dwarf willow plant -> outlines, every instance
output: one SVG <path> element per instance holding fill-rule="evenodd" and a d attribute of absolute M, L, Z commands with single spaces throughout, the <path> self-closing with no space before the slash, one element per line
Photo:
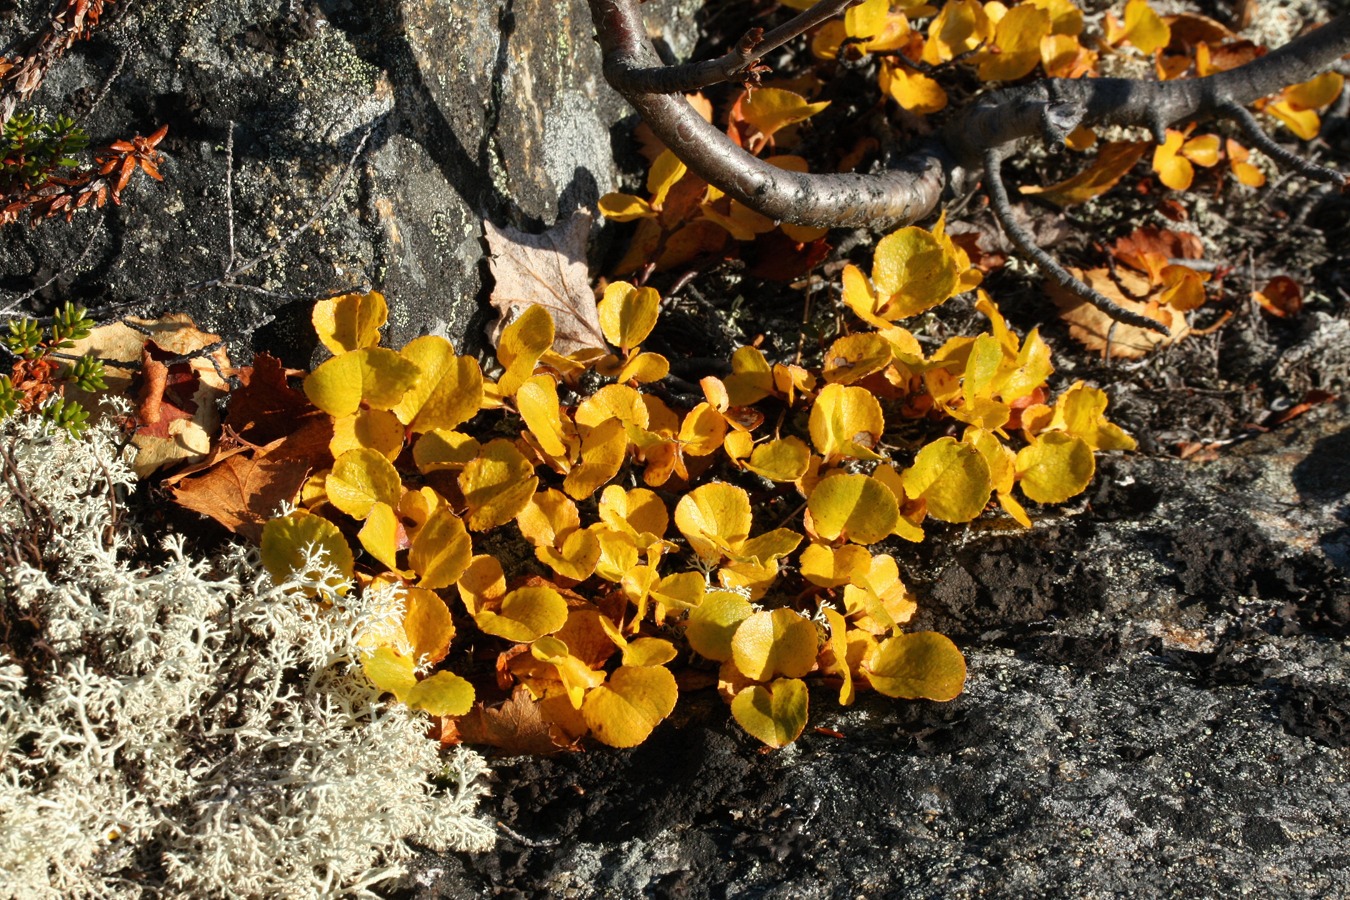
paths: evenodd
<path fill-rule="evenodd" d="M 85 393 L 106 390 L 103 362 L 95 357 L 83 356 L 64 364 L 56 355 L 89 335 L 94 324 L 84 308 L 68 301 L 54 316 L 50 325 L 45 329 L 35 320 L 25 317 L 11 320 L 3 339 L 5 347 L 16 358 L 10 375 L 0 375 L 0 421 L 21 410 L 39 410 L 43 418 L 73 438 L 81 438 L 88 426 L 89 413 L 78 401 L 66 399 L 63 395 L 66 386 L 73 385 Z"/>
<path fill-rule="evenodd" d="M 964 687 L 963 655 L 944 635 L 904 630 L 917 608 L 893 557 L 873 549 L 888 538 L 922 541 L 926 521 L 969 522 L 996 504 L 1023 527 L 1032 523 L 1022 500 L 1057 504 L 1084 490 L 1095 472 L 1095 451 L 1134 448 L 1134 441 L 1104 418 L 1105 394 L 1078 382 L 1050 403 L 1046 382 L 1052 371 L 1049 350 L 1036 331 L 1019 339 L 981 290 L 978 307 L 990 321 L 987 333 L 952 339 L 929 355 L 898 321 L 975 287 L 981 277 L 939 224 L 933 231 L 907 226 L 878 243 L 871 277 L 852 267 L 844 272 L 844 299 L 862 327 L 832 343 L 820 369 L 770 362 L 753 346 L 734 352 L 730 376 L 702 378 L 703 403 L 677 411 L 647 388 L 669 372 L 666 358 L 640 349 L 660 315 L 658 292 L 617 281 L 606 288 L 598 313 L 609 346 L 562 355 L 552 350 L 555 324 L 543 307 L 530 306 L 501 334 L 495 383 L 440 336 L 418 338 L 398 352 L 378 346 L 387 308 L 380 294 L 350 295 L 318 303 L 313 317 L 320 338 L 336 355 L 306 377 L 308 400 L 333 418 L 332 467 L 309 478 L 294 512 L 266 524 L 262 558 L 277 578 L 292 578 L 316 545 L 364 590 L 397 584 L 407 594 L 406 616 L 366 639 L 365 672 L 376 685 L 407 704 L 454 720 L 483 705 L 452 646 L 497 647 L 497 689 L 524 689 L 557 740 L 568 745 L 588 734 L 615 747 L 638 745 L 674 709 L 679 691 L 671 666 L 701 659 L 715 665 L 734 717 L 750 734 L 776 748 L 797 739 L 808 720 L 808 679 L 833 685 L 845 706 L 866 687 L 896 698 L 954 699 Z M 502 528 L 530 545 L 545 577 L 475 548 Z M 777 527 L 756 524 L 752 511 L 795 494 L 802 511 Z M 944 433 L 912 448 L 886 439 L 903 427 Z M 587 371 L 609 381 L 589 394 L 580 387 Z M 365 552 L 358 572 L 353 543 Z"/>

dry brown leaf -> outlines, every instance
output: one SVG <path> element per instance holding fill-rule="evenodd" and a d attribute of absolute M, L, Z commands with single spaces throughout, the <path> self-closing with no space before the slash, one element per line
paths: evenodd
<path fill-rule="evenodd" d="M 445 718 L 441 720 L 441 739 L 443 743 L 467 743 L 497 747 L 506 755 L 543 755 L 557 752 L 562 749 L 553 739 L 551 726 L 542 716 L 539 703 L 530 697 L 527 688 L 518 685 L 508 700 L 495 707 L 489 708 L 477 702 L 469 713 L 457 719 Z"/>
<path fill-rule="evenodd" d="M 1153 318 L 1169 328 L 1170 336 L 1116 321 L 1081 298 L 1052 283 L 1047 284 L 1048 294 L 1060 309 L 1060 316 L 1069 326 L 1070 336 L 1092 351 L 1106 353 L 1109 344 L 1109 358 L 1138 359 L 1158 347 L 1171 344 L 1189 334 L 1189 327 L 1184 314 L 1150 302 L 1143 302 L 1126 297 L 1105 269 L 1097 269 L 1086 272 L 1070 268 L 1073 274 L 1125 309 Z"/>
<path fill-rule="evenodd" d="M 605 348 L 605 342 L 599 322 L 596 300 L 591 288 L 586 258 L 592 217 L 588 211 L 580 208 L 569 217 L 558 221 L 553 227 L 539 235 L 533 235 L 510 228 L 499 228 L 487 220 L 484 225 L 490 252 L 490 267 L 495 283 L 489 302 L 501 313 L 489 336 L 495 346 L 503 328 L 532 304 L 546 308 L 554 320 L 555 330 L 554 351 L 565 355 L 583 348 Z"/>

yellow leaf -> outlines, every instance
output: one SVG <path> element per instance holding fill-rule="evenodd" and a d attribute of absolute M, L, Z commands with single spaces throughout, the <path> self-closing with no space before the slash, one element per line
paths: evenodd
<path fill-rule="evenodd" d="M 619 382 L 635 381 L 645 384 L 659 381 L 663 379 L 669 374 L 670 366 L 669 362 L 664 356 L 654 353 L 644 352 L 636 354 L 625 362 L 617 377 Z"/>
<path fill-rule="evenodd" d="M 991 483 L 995 491 L 1006 493 L 1012 489 L 1015 473 L 1015 453 L 998 439 L 991 431 L 972 427 L 968 428 L 962 439 L 976 448 L 984 459 L 989 470 Z"/>
<path fill-rule="evenodd" d="M 409 564 L 421 577 L 418 583 L 420 587 L 431 590 L 446 588 L 456 583 L 472 560 L 472 541 L 462 521 L 448 506 L 441 506 L 434 511 L 413 540 L 408 559 Z"/>
<path fill-rule="evenodd" d="M 848 651 L 847 626 L 843 616 L 837 610 L 824 606 L 821 611 L 824 615 L 829 626 L 828 655 L 833 657 L 833 665 L 831 671 L 842 679 L 838 701 L 841 706 L 850 706 L 855 700 L 855 691 Z M 828 657 L 823 653 L 823 659 Z"/>
<path fill-rule="evenodd" d="M 1344 77 L 1340 73 L 1332 71 L 1323 73 L 1308 81 L 1286 88 L 1282 93 L 1283 98 L 1290 108 L 1296 111 L 1320 109 L 1332 103 L 1339 97 L 1344 85 Z"/>
<path fill-rule="evenodd" d="M 782 128 L 809 118 L 827 107 L 829 102 L 808 103 L 804 97 L 791 91 L 775 88 L 759 88 L 740 105 L 745 120 L 766 136 L 770 136 Z"/>
<path fill-rule="evenodd" d="M 1193 310 L 1203 305 L 1206 299 L 1204 283 L 1208 278 L 1208 273 L 1201 273 L 1183 265 L 1166 265 L 1161 272 L 1164 289 L 1157 299 L 1161 302 L 1183 311 Z"/>
<path fill-rule="evenodd" d="M 1219 160 L 1219 139 L 1217 135 L 1210 134 L 1188 139 L 1182 147 L 1181 152 L 1185 157 L 1197 165 L 1204 167 L 1211 167 L 1217 164 Z"/>
<path fill-rule="evenodd" d="M 952 700 L 963 691 L 966 675 L 966 665 L 963 655 L 949 639 L 935 632 L 919 632 L 911 634 L 900 634 L 882 642 L 873 656 L 864 666 L 864 671 L 873 687 L 886 696 L 907 699 Z"/>
<path fill-rule="evenodd" d="M 878 401 L 872 393 L 861 387 L 829 384 L 820 391 L 810 413 L 809 430 L 815 448 L 829 461 L 842 457 L 876 460 L 882 458 L 872 450 L 879 442 L 884 429 L 884 418 Z"/>
<path fill-rule="evenodd" d="M 683 178 L 687 170 L 685 165 L 671 150 L 667 149 L 661 152 L 653 162 L 647 178 L 646 186 L 651 198 L 651 205 L 656 208 L 663 205 L 670 189 Z"/>
<path fill-rule="evenodd" d="M 1123 29 L 1116 21 L 1113 16 L 1107 15 L 1107 42 L 1113 46 L 1128 41 L 1145 54 L 1151 54 L 1167 45 L 1170 40 L 1170 28 L 1145 0 L 1129 0 L 1125 8 Z"/>
<path fill-rule="evenodd" d="M 499 560 L 492 555 L 479 555 L 472 558 L 469 565 L 457 582 L 457 588 L 468 612 L 473 616 L 486 605 L 505 596 L 506 588 L 504 573 Z"/>
<path fill-rule="evenodd" d="M 649 666 L 660 666 L 674 659 L 678 655 L 673 643 L 663 639 L 647 637 L 640 637 L 623 647 L 622 660 L 624 666 L 644 667 Z"/>
<path fill-rule="evenodd" d="M 871 477 L 889 489 L 895 497 L 900 513 L 895 529 L 893 533 L 906 540 L 916 543 L 922 541 L 924 536 L 921 524 L 926 512 L 926 504 L 907 496 L 901 475 L 890 464 L 882 464 L 875 468 Z"/>
<path fill-rule="evenodd" d="M 684 453 L 690 456 L 706 456 L 714 452 L 722 446 L 727 433 L 728 425 L 727 420 L 723 414 L 706 401 L 694 407 L 686 416 L 680 429 L 679 438 Z"/>
<path fill-rule="evenodd" d="M 831 588 L 841 586 L 850 582 L 858 570 L 865 569 L 870 565 L 871 557 L 866 549 L 855 544 L 847 544 L 836 549 L 823 544 L 812 543 L 802 553 L 799 560 L 799 566 L 802 576 L 817 586 Z"/>
<path fill-rule="evenodd" d="M 535 494 L 516 517 L 517 524 L 523 536 L 535 547 L 554 547 L 562 535 L 580 526 L 580 515 L 574 502 L 561 492 L 551 488 Z"/>
<path fill-rule="evenodd" d="M 560 594 L 551 588 L 539 586 L 520 588 L 507 594 L 502 600 L 498 611 L 481 610 L 474 615 L 475 621 L 482 631 L 511 641 L 529 642 L 557 631 L 566 623 L 568 611 L 566 602 Z"/>
<path fill-rule="evenodd" d="M 397 570 L 397 542 L 398 522 L 394 509 L 385 503 L 377 501 L 368 512 L 364 523 L 357 536 L 363 548 L 377 560 L 391 570 Z"/>
<path fill-rule="evenodd" d="M 872 332 L 862 332 L 838 338 L 831 346 L 825 355 L 822 373 L 824 380 L 830 383 L 850 384 L 885 368 L 892 360 L 891 344 L 879 334 Z"/>
<path fill-rule="evenodd" d="M 734 406 L 746 406 L 759 401 L 774 391 L 774 384 L 771 368 L 761 351 L 752 346 L 743 346 L 734 352 L 731 359 L 732 374 L 724 379 L 729 405 Z"/>
<path fill-rule="evenodd" d="M 1320 129 L 1320 118 L 1316 111 L 1295 109 L 1286 102 L 1276 101 L 1267 105 L 1266 110 L 1284 123 L 1293 134 L 1303 140 L 1310 140 L 1316 137 Z"/>
<path fill-rule="evenodd" d="M 607 526 L 596 523 L 588 529 L 594 534 L 600 549 L 600 555 L 595 567 L 595 574 L 608 581 L 619 584 L 631 572 L 639 566 L 639 549 L 633 536 L 624 532 L 611 529 Z"/>
<path fill-rule="evenodd" d="M 555 458 L 571 461 L 577 441 L 572 423 L 562 412 L 558 400 L 557 385 L 552 376 L 541 374 L 530 377 L 521 383 L 516 393 L 517 410 L 544 453 Z"/>
<path fill-rule="evenodd" d="M 1062 431 L 1070 435 L 1082 438 L 1093 450 L 1134 450 L 1137 446 L 1136 442 L 1118 426 L 1108 421 L 1104 415 L 1109 399 L 1103 390 L 1091 387 L 1080 381 L 1075 383 L 1057 399 L 1050 422 L 1045 426 L 1045 430 Z"/>
<path fill-rule="evenodd" d="M 718 482 L 713 482 L 698 487 L 683 496 L 675 508 L 675 523 L 694 551 L 703 559 L 715 562 L 730 554 L 746 540 L 753 522 L 748 494 L 741 488 Z"/>
<path fill-rule="evenodd" d="M 656 493 L 643 488 L 627 490 L 616 484 L 605 488 L 601 496 L 598 509 L 599 519 L 613 529 L 624 532 L 635 538 L 648 534 L 653 539 L 662 539 L 669 524 L 669 514 L 664 502 Z"/>
<path fill-rule="evenodd" d="M 1029 5 L 1045 10 L 1052 19 L 1051 30 L 1051 35 L 1075 37 L 1083 31 L 1084 17 L 1082 12 L 1072 0 L 1028 0 Z"/>
<path fill-rule="evenodd" d="M 474 437 L 460 432 L 441 430 L 434 430 L 420 435 L 413 447 L 413 458 L 419 472 L 425 475 L 436 471 L 449 470 L 460 471 L 481 452 L 481 445 Z"/>
<path fill-rule="evenodd" d="M 366 448 L 378 451 L 391 461 L 397 458 L 402 449 L 404 440 L 404 428 L 393 413 L 387 410 L 361 409 L 354 414 L 333 421 L 333 436 L 328 447 L 334 459 L 351 449 Z"/>
<path fill-rule="evenodd" d="M 731 557 L 734 561 L 762 566 L 766 566 L 776 560 L 791 554 L 801 542 L 803 536 L 788 528 L 777 528 L 744 541 L 732 549 Z"/>
<path fill-rule="evenodd" d="M 321 575 L 317 570 L 305 568 L 306 550 L 315 548 L 321 551 L 327 563 L 334 567 L 345 581 L 352 577 L 354 563 L 351 550 L 336 525 L 321 517 L 303 510 L 296 510 L 285 516 L 268 521 L 263 529 L 260 552 L 262 562 L 274 581 L 279 584 L 297 575 L 304 580 L 315 581 Z M 345 593 L 345 588 L 338 582 L 322 586 Z"/>
<path fill-rule="evenodd" d="M 703 597 L 701 602 L 690 614 L 686 624 L 685 637 L 693 650 L 708 659 L 720 662 L 731 660 L 733 655 L 732 639 L 740 623 L 751 616 L 755 612 L 749 601 L 739 594 L 726 591 L 709 591 Z"/>
<path fill-rule="evenodd" d="M 391 693 L 401 701 L 416 684 L 415 666 L 413 658 L 399 654 L 392 647 L 380 646 L 370 653 L 362 655 L 362 668 L 368 679 L 382 692 Z"/>
<path fill-rule="evenodd" d="M 644 218 L 655 218 L 658 214 L 647 201 L 634 195 L 616 192 L 610 192 L 601 197 L 598 203 L 602 215 L 607 219 L 619 222 L 626 222 Z"/>
<path fill-rule="evenodd" d="M 707 586 L 704 578 L 699 572 L 679 572 L 661 578 L 650 591 L 651 598 L 664 607 L 675 610 L 691 610 L 697 608 L 703 601 Z"/>
<path fill-rule="evenodd" d="M 579 464 L 568 473 L 564 481 L 564 490 L 574 499 L 583 499 L 590 496 L 616 475 L 626 459 L 628 442 L 625 424 L 617 419 L 610 419 L 595 427 L 582 439 Z"/>
<path fill-rule="evenodd" d="M 481 448 L 480 455 L 465 466 L 457 479 L 464 496 L 468 511 L 468 527 L 475 531 L 486 531 L 506 523 L 516 517 L 534 495 L 538 482 L 532 466 L 509 440 L 496 439 Z"/>
<path fill-rule="evenodd" d="M 1194 167 L 1181 153 L 1185 137 L 1183 133 L 1172 129 L 1168 129 L 1166 142 L 1157 146 L 1154 152 L 1152 166 L 1162 183 L 1173 190 L 1185 190 L 1190 187 L 1194 176 Z"/>
<path fill-rule="evenodd" d="M 848 9 L 845 14 L 844 21 L 846 32 L 849 37 L 865 39 L 879 35 L 885 28 L 890 9 L 890 0 L 864 0 L 861 3 Z"/>
<path fill-rule="evenodd" d="M 446 657 L 455 632 L 450 612 L 445 602 L 432 591 L 416 587 L 405 587 L 405 611 L 403 628 L 412 648 L 413 658 L 434 665 Z"/>
<path fill-rule="evenodd" d="M 872 280 L 878 293 L 884 299 L 877 315 L 890 321 L 913 316 L 940 304 L 953 295 L 959 284 L 959 272 L 950 244 L 918 226 L 908 226 L 882 238 L 874 250 Z"/>
<path fill-rule="evenodd" d="M 417 367 L 390 349 L 369 347 L 343 353 L 323 363 L 307 376 L 304 383 L 304 392 L 313 404 L 336 419 L 355 414 L 363 402 L 375 409 L 389 409 L 395 406 L 418 377 Z"/>
<path fill-rule="evenodd" d="M 1082 492 L 1087 486 L 1095 471 L 1095 460 L 1090 446 L 1080 438 L 1057 432 L 1045 432 L 1017 454 L 1016 467 L 1019 485 L 1028 498 L 1039 503 L 1060 503 Z"/>
<path fill-rule="evenodd" d="M 637 288 L 627 282 L 617 281 L 608 285 L 598 306 L 600 324 L 607 341 L 625 351 L 641 344 L 650 333 L 658 318 L 661 300 L 657 290 L 647 287 Z"/>
<path fill-rule="evenodd" d="M 943 437 L 926 445 L 917 454 L 913 465 L 902 473 L 903 486 L 908 496 L 925 499 L 929 514 L 941 520 L 951 522 L 968 522 L 977 517 L 987 504 L 992 490 L 988 466 L 977 449 L 969 444 L 960 443 L 950 437 Z"/>
<path fill-rule="evenodd" d="M 346 452 L 337 458 L 325 481 L 329 501 L 338 509 L 357 519 L 364 519 L 376 503 L 383 503 L 391 507 L 397 506 L 403 490 L 400 476 L 390 461 L 380 451 L 361 448 Z"/>
<path fill-rule="evenodd" d="M 938 112 L 947 107 L 948 99 L 946 92 L 934 79 L 902 63 L 895 63 L 883 58 L 879 72 L 878 84 L 882 90 L 904 109 L 919 115 L 926 115 Z"/>
<path fill-rule="evenodd" d="M 994 31 L 993 24 L 979 0 L 949 0 L 929 25 L 928 36 L 923 49 L 922 60 L 931 65 L 949 61 L 959 54 L 975 49 L 981 43 L 992 39 Z"/>
<path fill-rule="evenodd" d="M 996 50 L 980 54 L 978 58 L 978 77 L 985 81 L 1006 81 L 1018 79 L 1030 73 L 1041 60 L 1040 40 L 1050 34 L 1051 22 L 1049 13 L 1028 3 L 1011 8 L 997 23 L 994 42 Z"/>
<path fill-rule="evenodd" d="M 1020 193 L 1038 196 L 1061 207 L 1080 204 L 1110 190 L 1142 158 L 1148 147 L 1147 141 L 1121 141 L 1104 144 L 1098 152 L 1096 159 L 1089 168 L 1066 180 L 1049 186 L 1021 186 Z"/>
<path fill-rule="evenodd" d="M 790 436 L 786 438 L 772 440 L 755 446 L 745 467 L 768 480 L 779 482 L 794 482 L 805 474 L 809 466 L 811 454 L 809 447 L 798 438 Z"/>
<path fill-rule="evenodd" d="M 732 655 L 738 669 L 747 677 L 757 681 L 767 681 L 779 676 L 793 678 L 804 676 L 814 667 L 817 653 L 817 632 L 814 624 L 795 611 L 785 608 L 755 612 L 740 623 L 731 640 Z"/>
<path fill-rule="evenodd" d="M 792 743 L 801 735 L 808 718 L 809 693 L 804 682 L 796 678 L 776 679 L 770 686 L 754 685 L 738 691 L 731 704 L 732 715 L 745 731 L 768 746 L 777 749 Z"/>
<path fill-rule="evenodd" d="M 483 398 L 483 379 L 478 362 L 470 356 L 457 356 L 450 342 L 436 334 L 413 339 L 399 354 L 418 368 L 419 373 L 415 382 L 393 409 L 402 423 L 416 434 L 438 429 L 452 429 L 476 416 Z"/>
<path fill-rule="evenodd" d="M 551 348 L 555 334 L 555 327 L 551 316 L 543 307 L 532 304 L 518 318 L 503 329 L 497 349 L 498 359 L 506 370 L 498 381 L 498 389 L 503 396 L 513 396 L 521 384 L 532 375 L 541 356 Z"/>
<path fill-rule="evenodd" d="M 365 294 L 349 294 L 317 302 L 312 313 L 312 321 L 317 335 L 322 343 L 335 355 L 349 351 L 378 345 L 380 340 L 379 330 L 387 321 L 388 308 L 383 295 L 377 292 Z"/>
<path fill-rule="evenodd" d="M 815 532 L 827 540 L 845 539 L 861 544 L 871 544 L 888 536 L 896 526 L 899 514 L 895 495 L 882 484 L 869 476 L 858 474 L 835 474 L 821 480 L 810 494 L 807 505 Z"/>
<path fill-rule="evenodd" d="M 586 695 L 581 714 L 598 740 L 613 747 L 633 747 L 643 742 L 657 725 L 673 711 L 679 693 L 675 679 L 668 669 L 660 666 L 622 666 L 611 674 L 606 682 Z"/>
<path fill-rule="evenodd" d="M 1247 149 L 1231 139 L 1225 139 L 1225 152 L 1229 159 L 1231 169 L 1234 175 L 1241 183 L 1250 187 L 1262 187 L 1266 181 L 1266 175 L 1258 168 L 1249 162 L 1250 154 Z"/>
<path fill-rule="evenodd" d="M 562 536 L 559 546 L 541 546 L 536 548 L 536 556 L 541 562 L 550 567 L 560 576 L 579 582 L 589 577 L 595 570 L 601 555 L 601 546 L 595 535 L 586 529 L 576 528 Z"/>
<path fill-rule="evenodd" d="M 469 713 L 475 698 L 475 692 L 471 683 L 452 672 L 440 671 L 417 683 L 407 691 L 403 699 L 410 706 L 436 716 L 461 716 Z"/>
<path fill-rule="evenodd" d="M 604 386 L 587 398 L 578 406 L 574 417 L 577 425 L 583 428 L 594 428 L 611 419 L 617 419 L 625 424 L 646 429 L 650 423 L 650 415 L 642 394 L 627 385 L 613 384 Z"/>

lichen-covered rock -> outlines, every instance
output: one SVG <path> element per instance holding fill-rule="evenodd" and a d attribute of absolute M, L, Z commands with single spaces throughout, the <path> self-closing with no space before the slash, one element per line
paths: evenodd
<path fill-rule="evenodd" d="M 616 187 L 610 127 L 629 112 L 604 82 L 585 0 L 389 0 L 245 0 L 192 6 L 153 0 L 146 3 L 110 6 L 109 21 L 53 67 L 35 102 L 49 114 L 84 111 L 111 73 L 118 71 L 106 96 L 84 123 L 96 145 L 168 125 L 162 185 L 138 177 L 122 207 L 0 233 L 0 286 L 17 294 L 59 272 L 64 275 L 29 303 L 40 310 L 58 298 L 75 297 L 93 308 L 122 302 L 190 312 L 203 328 L 228 336 L 236 357 L 264 347 L 295 364 L 307 363 L 314 343 L 306 323 L 312 297 L 370 284 L 391 297 L 391 346 L 433 329 L 459 342 L 479 340 L 485 274 L 482 221 L 534 229 Z M 184 287 L 218 277 L 229 254 L 226 193 L 230 164 L 224 148 L 232 128 L 235 241 L 239 260 L 253 259 L 309 220 L 334 190 L 340 193 L 307 233 L 239 278 L 240 283 L 267 291 Z M 13 34 L 34 33 L 52 8 L 45 0 L 20 0 Z M 673 15 L 684 0 L 653 2 L 653 20 Z M 346 181 L 343 170 L 364 136 L 366 143 Z M 92 233 L 92 245 L 81 266 L 75 263 Z"/>

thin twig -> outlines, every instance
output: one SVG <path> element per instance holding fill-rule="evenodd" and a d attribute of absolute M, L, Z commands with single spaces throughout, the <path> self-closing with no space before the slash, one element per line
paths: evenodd
<path fill-rule="evenodd" d="M 1036 245 L 1034 237 L 1015 220 L 1000 171 L 1004 151 L 992 147 L 985 155 L 985 167 L 986 185 L 994 215 L 1011 243 L 1027 258 L 1064 289 L 1086 301 L 1115 320 L 1167 335 L 1170 331 L 1162 323 L 1136 312 L 1126 309 L 1095 290 L 1062 267 L 1047 253 Z"/>

